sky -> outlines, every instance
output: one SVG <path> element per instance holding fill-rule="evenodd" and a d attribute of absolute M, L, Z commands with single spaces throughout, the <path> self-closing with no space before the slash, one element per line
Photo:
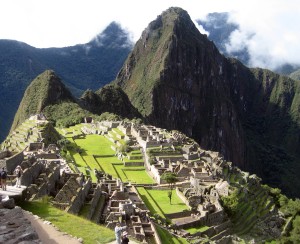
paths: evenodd
<path fill-rule="evenodd" d="M 228 50 L 237 50 L 243 47 L 247 47 L 251 55 L 251 65 L 260 67 L 273 68 L 285 62 L 300 64 L 300 11 L 299 0 L 250 0 L 246 1 L 236 0 L 134 0 L 110 0 L 106 1 L 96 0 L 0 0 L 0 39 L 9 39 L 21 41 L 38 48 L 61 47 L 87 43 L 98 34 L 102 32 L 109 23 L 116 21 L 131 34 L 133 41 L 137 41 L 148 24 L 169 7 L 181 7 L 188 12 L 192 20 L 203 19 L 208 13 L 217 12 L 230 12 L 230 20 L 240 24 L 240 30 L 232 34 L 231 41 L 228 45 Z M 204 31 L 199 27 L 200 33 Z"/>

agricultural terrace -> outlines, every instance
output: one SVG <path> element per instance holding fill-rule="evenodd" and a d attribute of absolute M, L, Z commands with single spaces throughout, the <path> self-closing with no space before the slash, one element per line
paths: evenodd
<path fill-rule="evenodd" d="M 155 183 L 153 179 L 147 173 L 144 166 L 125 166 L 123 162 L 116 156 L 116 151 L 112 150 L 117 146 L 112 142 L 117 140 L 117 134 L 121 131 L 114 129 L 110 135 L 111 135 L 110 139 L 106 137 L 102 135 L 85 135 L 81 133 L 81 125 L 77 125 L 69 128 L 62 129 L 58 129 L 59 134 L 60 133 L 69 140 L 68 152 L 74 165 L 70 164 L 70 167 L 73 169 L 75 165 L 78 171 L 91 178 L 93 182 L 97 181 L 96 177 L 94 173 L 94 169 L 101 170 L 115 178 L 119 178 L 124 182 L 129 182 L 139 184 L 151 184 Z M 140 151 L 129 152 L 129 157 L 124 157 L 124 162 L 140 162 L 142 160 L 142 155 Z M 125 143 L 124 140 L 119 143 Z"/>
<path fill-rule="evenodd" d="M 156 213 L 165 218 L 165 214 L 169 214 L 174 213 L 181 212 L 185 210 L 189 210 L 188 206 L 178 197 L 175 191 L 173 191 L 171 205 L 170 204 L 168 196 L 168 191 L 170 190 L 165 190 L 147 189 L 143 187 L 137 187 L 138 192 L 145 204 L 152 214 Z"/>

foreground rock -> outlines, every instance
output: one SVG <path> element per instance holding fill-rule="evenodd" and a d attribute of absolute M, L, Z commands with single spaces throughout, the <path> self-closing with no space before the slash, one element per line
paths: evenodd
<path fill-rule="evenodd" d="M 0 243 L 12 244 L 15 243 L 41 243 L 37 234 L 26 217 L 25 217 L 21 208 L 20 207 L 16 207 L 12 209 L 5 209 L 7 208 L 0 209 Z"/>

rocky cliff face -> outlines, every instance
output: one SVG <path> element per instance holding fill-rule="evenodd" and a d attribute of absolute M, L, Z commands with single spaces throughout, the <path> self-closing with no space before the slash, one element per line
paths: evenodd
<path fill-rule="evenodd" d="M 286 169 L 288 163 L 294 169 L 299 170 L 296 152 L 295 148 L 299 149 L 299 142 L 294 134 L 292 142 L 289 137 L 293 130 L 299 136 L 299 111 L 298 92 L 294 89 L 299 86 L 297 82 L 269 71 L 258 69 L 249 69 L 236 60 L 226 58 L 220 54 L 215 45 L 197 30 L 186 11 L 179 8 L 170 8 L 161 15 L 146 28 L 118 75 L 114 83 L 119 84 L 127 94 L 131 102 L 150 123 L 163 128 L 179 130 L 198 141 L 203 148 L 216 150 L 222 153 L 226 159 L 233 161 L 237 166 L 258 174 L 274 186 L 280 186 L 290 193 L 297 194 L 297 190 L 293 186 L 293 182 L 286 186 L 285 178 L 296 178 L 292 171 Z M 300 181 L 294 183 L 300 187 Z"/>
<path fill-rule="evenodd" d="M 230 98 L 231 94 L 228 82 L 228 62 L 218 51 L 212 42 L 208 40 L 206 36 L 200 34 L 185 10 L 177 8 L 170 8 L 149 25 L 136 45 L 119 74 L 116 81 L 125 91 L 132 102 L 147 119 L 152 124 L 169 129 L 177 129 L 196 139 L 202 147 L 219 150 L 225 157 L 237 162 L 242 166 L 244 165 L 244 134 L 235 107 Z"/>

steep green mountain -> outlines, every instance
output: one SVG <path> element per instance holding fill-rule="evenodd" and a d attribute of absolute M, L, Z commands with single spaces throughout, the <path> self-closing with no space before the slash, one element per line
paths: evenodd
<path fill-rule="evenodd" d="M 46 106 L 64 102 L 74 102 L 75 100 L 60 79 L 56 76 L 54 72 L 50 70 L 47 70 L 34 79 L 28 87 L 25 92 L 22 100 L 15 116 L 14 121 L 10 130 L 14 130 L 17 126 L 23 122 L 32 115 L 42 113 Z"/>
<path fill-rule="evenodd" d="M 107 118 L 101 114 L 106 114 L 109 118 L 120 119 L 126 118 L 131 119 L 141 119 L 142 118 L 137 109 L 132 106 L 127 96 L 119 86 L 108 85 L 95 92 L 91 90 L 86 90 L 80 99 L 74 98 L 71 93 L 66 87 L 58 76 L 51 70 L 46 70 L 31 82 L 25 92 L 22 100 L 15 116 L 11 131 L 14 131 L 18 126 L 32 115 L 42 113 L 52 122 L 57 126 L 67 127 L 76 124 L 81 123 L 85 117 L 93 117 L 99 120 Z"/>
<path fill-rule="evenodd" d="M 73 94 L 79 97 L 86 89 L 96 90 L 113 80 L 118 72 L 131 49 L 133 44 L 129 40 L 128 35 L 117 23 L 112 22 L 105 30 L 88 43 L 69 47 L 59 48 L 45 48 L 41 49 L 30 46 L 24 43 L 10 40 L 0 40 L 0 124 L 1 128 L 0 133 L 0 141 L 2 141 L 7 134 L 25 90 L 31 81 L 38 75 L 47 69 L 53 69 L 63 79 L 67 87 L 70 88 Z"/>
<path fill-rule="evenodd" d="M 258 69 L 249 69 L 235 59 L 228 59 L 221 55 L 215 45 L 199 32 L 191 20 L 187 12 L 179 8 L 170 8 L 152 21 L 142 34 L 113 83 L 121 86 L 133 104 L 149 123 L 163 128 L 179 130 L 198 141 L 203 148 L 216 150 L 222 153 L 226 159 L 231 160 L 238 166 L 248 171 L 256 173 L 273 186 L 279 186 L 288 195 L 299 196 L 299 190 L 300 182 L 297 178 L 300 163 L 299 116 L 300 107 L 299 100 L 299 82 L 266 70 Z"/>

